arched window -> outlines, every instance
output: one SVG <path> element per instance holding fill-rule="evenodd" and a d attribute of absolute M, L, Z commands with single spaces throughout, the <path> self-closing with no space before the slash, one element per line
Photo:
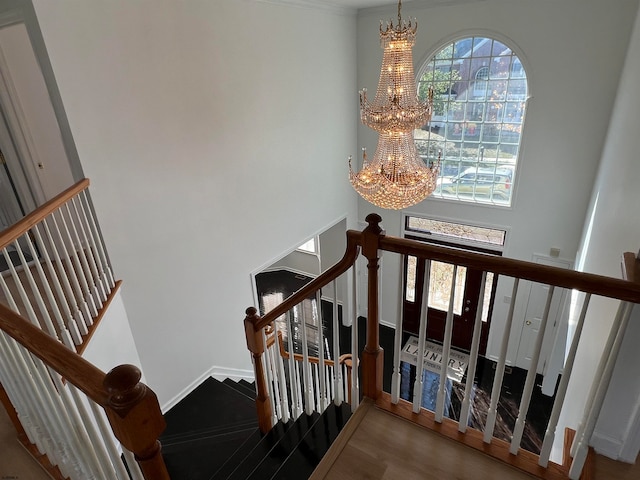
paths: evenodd
<path fill-rule="evenodd" d="M 435 161 L 441 153 L 441 170 L 435 197 L 480 203 L 510 205 L 521 137 L 528 91 L 526 73 L 518 56 L 503 42 L 487 37 L 468 37 L 444 45 L 419 69 L 418 94 L 424 99 L 430 86 L 434 88 L 434 113 L 430 123 L 415 133 L 417 148 L 426 163 Z"/>

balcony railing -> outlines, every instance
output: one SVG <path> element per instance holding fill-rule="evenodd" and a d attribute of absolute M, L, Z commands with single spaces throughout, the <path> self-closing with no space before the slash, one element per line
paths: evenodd
<path fill-rule="evenodd" d="M 381 218 L 373 213 L 367 217 L 368 227 L 362 232 L 348 231 L 346 252 L 340 262 L 260 318 L 254 308 L 248 309 L 244 322 L 248 348 L 253 358 L 256 378 L 257 398 L 256 402 L 260 427 L 265 433 L 277 421 L 301 414 L 285 396 L 290 392 L 301 393 L 304 412 L 323 411 L 331 401 L 339 403 L 349 398 L 339 392 L 351 389 L 352 408 L 356 408 L 361 394 L 375 401 L 377 406 L 491 455 L 539 478 L 579 478 L 587 456 L 589 442 L 598 417 L 633 305 L 640 302 L 640 285 L 637 273 L 625 275 L 629 280 L 616 279 L 506 258 L 430 245 L 410 240 L 386 236 L 380 225 Z M 500 338 L 498 354 L 486 420 L 479 429 L 468 427 L 471 400 L 478 361 L 484 291 L 479 292 L 477 317 L 469 326 L 472 339 L 459 421 L 448 418 L 444 415 L 447 375 L 439 375 L 435 408 L 431 411 L 422 407 L 423 375 L 415 374 L 412 399 L 400 399 L 400 384 L 409 380 L 401 366 L 402 333 L 403 329 L 401 304 L 397 309 L 391 379 L 383 379 L 383 352 L 380 346 L 379 299 L 380 257 L 383 251 L 402 256 L 413 256 L 425 262 L 426 278 L 424 284 L 422 313 L 420 321 L 416 372 L 422 372 L 427 326 L 432 319 L 428 307 L 429 284 L 428 273 L 432 262 L 443 262 L 453 266 L 450 299 L 454 297 L 457 270 L 464 267 L 482 272 L 483 277 L 491 273 L 500 286 L 510 288 L 509 307 L 505 314 L 503 331 L 492 333 Z M 576 432 L 570 454 L 573 459 L 569 468 L 549 460 L 585 320 L 590 314 L 589 306 L 595 297 L 608 297 L 618 301 L 618 309 L 580 424 L 571 426 Z M 564 290 L 573 293 L 576 328 L 564 367 L 539 453 L 530 452 L 521 447 L 526 418 L 531 402 L 545 331 L 549 327 L 550 305 L 555 296 L 561 296 Z M 511 439 L 506 441 L 494 436 L 498 402 L 503 384 L 519 289 L 524 281 L 547 286 L 548 292 L 539 330 L 533 345 L 530 368 L 527 373 Z M 355 267 L 360 250 L 367 261 L 367 312 L 364 350 L 359 352 L 356 309 L 358 288 Z M 360 369 L 354 369 L 353 379 L 345 383 L 343 369 L 326 369 L 325 343 L 333 345 L 331 361 L 345 353 L 359 359 Z M 285 327 L 290 339 L 295 333 L 300 341 L 298 348 L 289 342 L 288 352 L 268 348 L 269 329 L 275 329 L 277 335 Z M 454 303 L 452 299 L 447 312 L 442 349 L 442 365 L 447 365 L 451 355 Z M 352 291 L 340 294 L 335 286 L 351 269 Z M 637 272 L 639 261 L 631 254 L 625 254 L 625 272 Z M 300 362 L 284 372 L 283 366 L 296 348 L 301 349 Z M 352 318 L 338 323 L 338 306 L 345 307 L 351 302 Z M 304 304 L 315 299 L 315 317 L 309 322 L 301 312 L 310 311 Z M 328 300 L 332 326 L 328 325 L 323 310 L 323 297 Z M 317 348 L 318 356 L 308 355 L 309 345 Z M 352 345 L 347 353 L 338 348 L 347 344 Z M 383 382 L 390 384 L 390 392 L 383 391 Z M 325 341 L 323 332 L 331 330 L 331 337 Z M 349 323 L 345 339 L 339 337 Z"/>

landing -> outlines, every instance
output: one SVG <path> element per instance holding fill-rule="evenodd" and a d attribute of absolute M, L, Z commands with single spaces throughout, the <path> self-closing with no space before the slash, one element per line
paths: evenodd
<path fill-rule="evenodd" d="M 370 403 L 363 403 L 334 445 L 310 478 L 314 480 L 325 479 L 375 480 L 390 479 L 403 479 L 440 480 L 446 478 L 455 478 L 459 480 L 476 480 L 480 478 L 489 478 L 493 480 L 514 480 L 534 478 L 511 467 L 496 461 L 479 452 L 395 416 L 374 406 Z"/>

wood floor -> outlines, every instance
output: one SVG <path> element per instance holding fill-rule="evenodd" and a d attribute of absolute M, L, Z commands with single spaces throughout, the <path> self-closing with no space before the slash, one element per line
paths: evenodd
<path fill-rule="evenodd" d="M 5 410 L 0 405 L 0 479 L 35 480 L 50 480 L 51 478 L 42 468 L 38 462 L 28 453 L 17 439 L 15 430 Z"/>
<path fill-rule="evenodd" d="M 348 424 L 343 432 L 344 436 L 338 439 L 313 474 L 311 480 L 345 480 L 383 480 L 400 479 L 441 480 L 445 479 L 468 480 L 490 479 L 495 480 L 515 480 L 536 478 L 489 458 L 483 454 L 390 414 L 373 406 L 364 404 L 351 420 L 358 427 L 351 429 Z M 597 455 L 595 480 L 637 480 L 640 476 L 640 464 L 632 465 L 623 464 Z"/>

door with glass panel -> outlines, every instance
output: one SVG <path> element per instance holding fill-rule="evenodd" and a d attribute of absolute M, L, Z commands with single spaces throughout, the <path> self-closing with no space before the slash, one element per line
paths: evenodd
<path fill-rule="evenodd" d="M 447 313 L 449 309 L 454 266 L 443 262 L 430 261 L 427 276 L 427 259 L 407 255 L 404 265 L 405 288 L 403 303 L 403 331 L 418 336 L 421 311 L 427 307 L 427 340 L 443 343 Z M 492 311 L 495 286 L 497 279 L 490 271 L 483 280 L 483 271 L 460 266 L 456 270 L 453 310 L 452 346 L 461 350 L 470 350 L 473 336 L 473 328 L 478 308 L 482 307 L 481 317 L 480 354 L 484 354 L 486 350 Z M 475 251 L 489 254 L 500 255 L 500 248 L 504 245 L 505 231 L 432 220 L 408 216 L 405 225 L 405 237 L 416 240 L 438 245 Z M 423 296 L 424 286 L 428 278 L 428 304 L 425 308 Z M 484 280 L 484 293 L 480 299 L 481 287 Z M 426 234 L 431 238 L 425 238 Z"/>
<path fill-rule="evenodd" d="M 483 305 L 480 344 L 480 354 L 485 354 L 490 324 L 494 284 L 494 274 L 488 273 L 485 282 L 485 291 L 482 299 L 479 298 L 482 284 L 482 272 L 459 265 L 456 274 L 453 313 L 452 346 L 462 350 L 470 350 L 473 336 L 473 327 L 479 305 Z M 444 340 L 445 324 L 451 296 L 451 286 L 454 270 L 453 265 L 441 262 L 432 261 L 430 265 L 429 277 L 427 331 L 427 339 L 440 343 Z M 426 279 L 426 260 L 408 255 L 405 262 L 406 289 L 404 299 L 404 310 L 403 329 L 410 334 L 418 335 L 420 318 L 420 313 L 424 306 L 423 292 Z"/>

